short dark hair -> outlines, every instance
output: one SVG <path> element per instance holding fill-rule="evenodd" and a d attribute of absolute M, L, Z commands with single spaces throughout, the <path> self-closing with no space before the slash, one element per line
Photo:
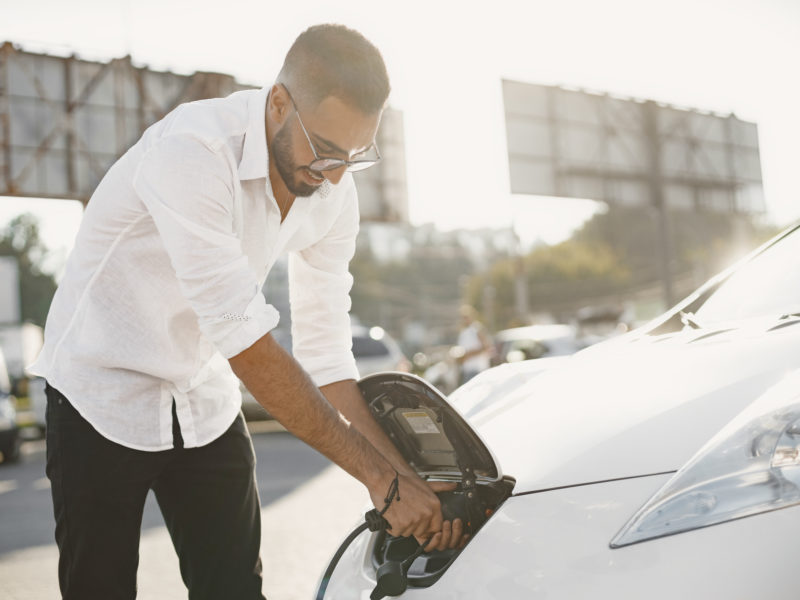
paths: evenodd
<path fill-rule="evenodd" d="M 390 86 L 386 67 L 378 49 L 360 33 L 342 25 L 324 24 L 312 26 L 299 35 L 288 52 L 277 81 L 286 84 L 294 97 L 316 106 L 327 97 L 334 96 L 368 114 L 374 114 L 383 108 L 390 91 Z"/>

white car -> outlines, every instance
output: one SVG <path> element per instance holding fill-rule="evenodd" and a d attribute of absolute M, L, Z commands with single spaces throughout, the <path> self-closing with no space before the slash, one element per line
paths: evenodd
<path fill-rule="evenodd" d="M 353 344 L 352 349 L 357 369 L 362 377 L 374 373 L 386 371 L 398 371 L 407 372 L 410 368 L 410 363 L 395 340 L 379 326 L 368 327 L 358 324 L 352 324 L 352 336 Z M 250 420 L 270 419 L 268 412 L 261 406 L 244 385 L 240 383 L 240 391 L 242 395 L 242 409 L 246 418 Z M 291 336 L 288 330 L 281 329 L 272 331 L 273 336 L 284 349 L 291 353 L 292 345 Z"/>
<path fill-rule="evenodd" d="M 800 228 L 789 230 L 710 282 L 652 323 L 568 357 L 503 364 L 478 376 L 446 399 L 420 379 L 405 375 L 375 375 L 359 382 L 378 421 L 421 476 L 459 482 L 459 491 L 441 497 L 446 515 L 466 517 L 473 535 L 464 549 L 419 554 L 414 539 L 393 538 L 384 532 L 361 532 L 343 553 L 328 582 L 324 599 L 380 599 L 388 592 L 409 599 L 643 599 L 786 599 L 799 597 L 796 559 L 800 545 Z"/>
<path fill-rule="evenodd" d="M 375 373 L 385 371 L 409 371 L 410 363 L 395 340 L 380 327 L 374 326 L 369 328 L 361 325 L 352 325 L 353 344 L 352 349 L 358 371 L 362 377 Z"/>
<path fill-rule="evenodd" d="M 576 327 L 568 324 L 541 324 L 502 330 L 494 335 L 495 350 L 497 363 L 514 362 L 551 356 L 563 356 L 575 353 L 588 345 L 579 338 Z"/>

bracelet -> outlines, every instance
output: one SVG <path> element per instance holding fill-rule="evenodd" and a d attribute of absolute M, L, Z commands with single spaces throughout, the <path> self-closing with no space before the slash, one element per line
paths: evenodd
<path fill-rule="evenodd" d="M 383 508 L 379 513 L 381 516 L 387 511 L 393 500 L 400 501 L 399 488 L 399 472 L 394 468 L 396 474 L 387 491 L 386 496 L 384 499 L 385 504 Z"/>

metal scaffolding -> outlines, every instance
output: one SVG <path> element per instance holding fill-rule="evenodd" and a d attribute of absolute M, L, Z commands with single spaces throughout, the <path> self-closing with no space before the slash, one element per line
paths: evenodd
<path fill-rule="evenodd" d="M 146 128 L 183 102 L 227 95 L 235 91 L 253 87 L 238 84 L 231 75 L 202 72 L 186 75 L 155 71 L 133 65 L 130 55 L 103 63 L 84 60 L 74 55 L 63 57 L 29 53 L 5 41 L 0 50 L 0 195 L 77 199 L 85 203 L 108 167 L 135 142 Z"/>
<path fill-rule="evenodd" d="M 144 66 L 135 66 L 129 56 L 102 62 L 89 61 L 75 56 L 55 56 L 24 51 L 8 41 L 0 45 L 0 195 L 81 200 L 85 204 L 106 171 L 141 136 L 145 129 L 183 102 L 226 96 L 233 92 L 254 87 L 238 83 L 228 74 L 201 72 L 188 75 L 154 71 Z M 408 216 L 402 113 L 389 108 L 384 113 L 377 141 L 385 157 L 378 167 L 357 177 L 362 220 L 383 222 L 407 222 Z"/>

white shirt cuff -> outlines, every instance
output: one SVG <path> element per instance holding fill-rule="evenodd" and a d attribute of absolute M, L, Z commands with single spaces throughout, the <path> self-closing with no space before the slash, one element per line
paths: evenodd
<path fill-rule="evenodd" d="M 263 294 L 259 291 L 249 304 L 242 315 L 227 314 L 223 315 L 220 321 L 212 326 L 215 330 L 212 336 L 212 340 L 222 355 L 227 359 L 237 355 L 248 348 L 278 325 L 280 318 L 279 312 L 271 305 L 267 304 Z"/>
<path fill-rule="evenodd" d="M 330 357 L 322 357 L 311 359 L 300 360 L 301 365 L 307 372 L 316 386 L 320 387 L 328 384 L 350 379 L 359 380 L 359 373 L 351 354 L 350 358 L 336 361 L 332 361 Z"/>

